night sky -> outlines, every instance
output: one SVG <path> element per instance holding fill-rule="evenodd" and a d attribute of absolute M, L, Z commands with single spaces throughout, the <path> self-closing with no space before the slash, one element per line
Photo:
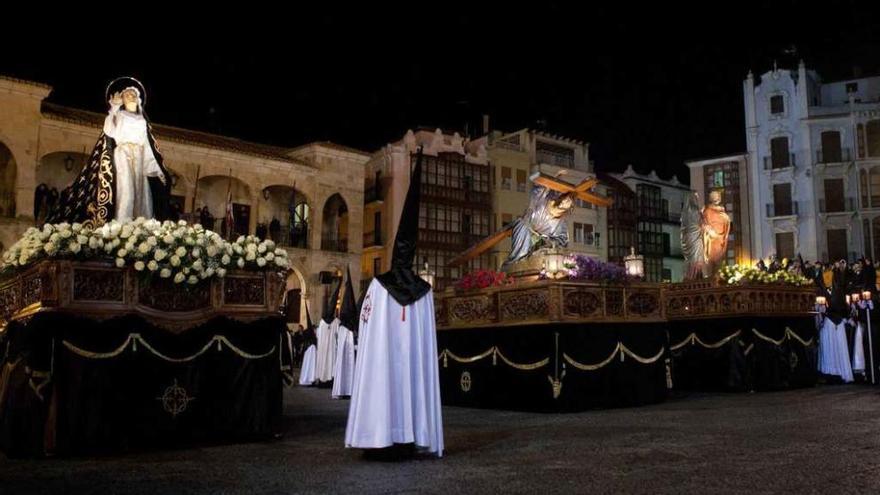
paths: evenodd
<path fill-rule="evenodd" d="M 145 3 L 134 28 L 116 20 L 110 36 L 97 36 L 107 21 L 42 21 L 37 32 L 25 23 L 7 35 L 0 61 L 0 73 L 53 84 L 52 102 L 104 112 L 103 91 L 108 80 L 127 74 L 140 78 L 148 89 L 147 111 L 154 122 L 212 132 L 270 144 L 293 146 L 316 140 L 329 140 L 370 151 L 400 137 L 406 129 L 423 126 L 476 134 L 482 114 L 490 114 L 493 129 L 535 128 L 588 141 L 598 170 L 617 171 L 631 163 L 643 173 L 654 167 L 663 178 L 675 173 L 687 181 L 683 160 L 744 151 L 742 81 L 749 69 L 760 75 L 777 60 L 780 66 L 794 68 L 801 57 L 828 80 L 880 74 L 880 9 L 877 2 L 736 2 L 720 11 L 714 2 L 701 2 L 699 7 L 644 7 L 628 2 L 620 7 L 573 7 L 548 1 L 525 7 L 511 2 L 481 7 L 468 4 L 430 2 L 423 9 L 412 6 L 375 11 L 376 2 L 361 6 L 273 12 L 214 11 L 222 20 L 156 13 Z M 29 36 L 46 40 L 38 46 L 27 42 Z"/>

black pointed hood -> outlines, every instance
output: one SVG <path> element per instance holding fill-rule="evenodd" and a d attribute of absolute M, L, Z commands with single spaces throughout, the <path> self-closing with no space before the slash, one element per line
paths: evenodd
<path fill-rule="evenodd" d="M 413 271 L 418 237 L 418 226 L 420 206 L 422 151 L 420 147 L 416 157 L 416 163 L 411 176 L 408 190 L 403 207 L 401 217 L 394 243 L 390 270 L 375 277 L 395 300 L 403 306 L 409 305 L 420 299 L 431 290 L 431 286 Z"/>
<path fill-rule="evenodd" d="M 314 328 L 310 313 L 308 301 L 306 304 L 306 315 L 307 323 L 306 330 L 310 330 Z"/>
<path fill-rule="evenodd" d="M 342 326 L 351 331 L 356 331 L 358 323 L 358 313 L 355 301 L 353 286 L 349 267 L 347 268 L 346 275 L 346 285 L 339 316 Z"/>
<path fill-rule="evenodd" d="M 335 284 L 335 287 L 332 292 L 331 296 L 328 300 L 325 306 L 323 311 L 322 320 L 328 324 L 332 323 L 335 318 L 335 313 L 336 305 L 338 301 L 339 294 L 342 282 L 340 278 Z"/>

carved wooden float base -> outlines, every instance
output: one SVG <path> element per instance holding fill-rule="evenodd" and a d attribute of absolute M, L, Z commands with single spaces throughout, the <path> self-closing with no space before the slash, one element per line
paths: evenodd
<path fill-rule="evenodd" d="M 157 326 L 176 332 L 199 325 L 217 316 L 224 316 L 240 321 L 247 322 L 277 314 L 282 299 L 285 280 L 282 274 L 271 272 L 229 271 L 224 278 L 213 278 L 194 285 L 176 284 L 170 279 L 162 279 L 156 273 L 152 276 L 127 268 L 119 268 L 106 263 L 54 260 L 41 262 L 0 282 L 0 327 L 4 328 L 11 321 L 26 319 L 38 313 L 47 311 L 68 312 L 101 320 L 127 314 L 138 314 Z"/>

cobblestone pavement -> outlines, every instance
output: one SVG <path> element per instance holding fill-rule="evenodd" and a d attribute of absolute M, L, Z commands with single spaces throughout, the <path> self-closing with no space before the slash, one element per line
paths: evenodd
<path fill-rule="evenodd" d="M 446 456 L 440 460 L 422 459 L 399 462 L 367 461 L 361 452 L 342 448 L 348 402 L 331 400 L 327 389 L 295 388 L 286 391 L 284 438 L 268 442 L 128 453 L 112 457 L 32 460 L 7 460 L 0 453 L 0 493 L 188 494 L 193 493 L 374 493 L 425 492 L 446 494 L 563 492 L 616 493 L 880 493 L 880 390 L 861 386 L 827 386 L 804 390 L 753 394 L 696 394 L 648 407 L 555 415 L 444 407 Z"/>

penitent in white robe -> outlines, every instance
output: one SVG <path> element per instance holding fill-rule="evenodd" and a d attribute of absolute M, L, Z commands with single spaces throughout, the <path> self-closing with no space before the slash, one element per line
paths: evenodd
<path fill-rule="evenodd" d="M 865 363 L 864 344 L 864 331 L 861 322 L 859 322 L 854 333 L 853 353 L 852 360 L 852 369 L 854 373 L 864 374 L 866 367 Z"/>
<path fill-rule="evenodd" d="M 313 344 L 308 347 L 304 354 L 300 372 L 299 385 L 304 386 L 309 386 L 313 384 L 315 380 L 316 358 L 316 346 Z"/>
<path fill-rule="evenodd" d="M 114 150 L 115 174 L 115 218 L 120 221 L 129 220 L 139 217 L 153 218 L 153 208 L 148 177 L 157 177 L 163 174 L 154 155 L 147 136 L 147 122 L 142 114 L 129 112 L 114 105 L 105 120 L 104 133 L 115 140 L 116 146 Z"/>
<path fill-rule="evenodd" d="M 355 361 L 354 336 L 353 332 L 340 324 L 337 331 L 337 348 L 335 361 L 334 380 L 331 393 L 333 399 L 351 395 L 353 381 L 354 377 Z"/>
<path fill-rule="evenodd" d="M 336 348 L 336 334 L 339 323 L 339 319 L 334 319 L 329 325 L 323 320 L 319 323 L 317 331 L 316 380 L 324 383 L 332 381 L 335 366 Z"/>
<path fill-rule="evenodd" d="M 382 448 L 397 444 L 413 443 L 422 450 L 441 456 L 444 448 L 434 305 L 432 291 L 404 309 L 378 281 L 374 279 L 367 290 L 360 316 L 358 354 L 355 365 L 354 382 L 346 431 L 345 446 L 353 448 Z"/>
<path fill-rule="evenodd" d="M 824 374 L 829 375 L 838 376 L 845 382 L 853 382 L 853 375 L 850 360 L 845 327 L 845 319 L 838 324 L 834 324 L 830 318 L 826 318 L 820 331 L 819 352 L 819 371 Z"/>

